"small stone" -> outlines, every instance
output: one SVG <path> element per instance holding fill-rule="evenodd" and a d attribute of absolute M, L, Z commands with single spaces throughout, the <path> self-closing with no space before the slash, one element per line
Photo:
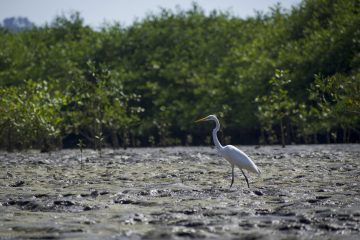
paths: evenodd
<path fill-rule="evenodd" d="M 311 222 L 308 218 L 304 217 L 300 217 L 299 222 L 303 224 L 311 224 Z"/>
<path fill-rule="evenodd" d="M 100 193 L 96 190 L 95 190 L 91 192 L 91 196 L 93 197 L 97 197 L 99 194 Z"/>
<path fill-rule="evenodd" d="M 10 185 L 10 187 L 19 187 L 24 185 L 26 183 L 24 181 L 20 180 L 21 181 L 16 181 L 15 183 Z"/>
<path fill-rule="evenodd" d="M 111 193 L 109 191 L 105 190 L 100 192 L 99 191 L 99 195 L 105 195 Z"/>
<path fill-rule="evenodd" d="M 56 205 L 67 206 L 71 206 L 75 205 L 75 203 L 71 201 L 67 200 L 55 200 L 54 203 Z"/>
<path fill-rule="evenodd" d="M 89 206 L 86 206 L 82 209 L 85 211 L 89 211 L 93 209 L 93 208 Z"/>
<path fill-rule="evenodd" d="M 264 195 L 263 192 L 259 191 L 260 190 L 256 190 L 252 192 L 258 196 L 263 196 Z"/>
<path fill-rule="evenodd" d="M 128 199 L 118 199 L 114 200 L 114 203 L 125 204 L 131 204 L 134 202 L 132 200 Z"/>

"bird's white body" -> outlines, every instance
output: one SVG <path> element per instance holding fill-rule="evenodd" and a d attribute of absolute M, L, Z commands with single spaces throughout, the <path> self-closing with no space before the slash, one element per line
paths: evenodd
<path fill-rule="evenodd" d="M 259 174 L 261 173 L 257 166 L 254 163 L 244 152 L 232 145 L 228 145 L 218 150 L 221 155 L 231 164 L 236 166 L 240 169 L 245 169 L 249 171 L 254 173 Z"/>
<path fill-rule="evenodd" d="M 220 124 L 219 121 L 215 115 L 210 115 L 197 121 L 215 121 L 216 125 L 216 126 L 213 130 L 212 134 L 214 143 L 218 152 L 231 164 L 232 168 L 232 181 L 230 187 L 231 187 L 234 181 L 234 166 L 236 166 L 241 170 L 245 177 L 247 183 L 249 188 L 249 183 L 247 178 L 243 170 L 244 169 L 254 173 L 260 174 L 261 172 L 259 169 L 251 159 L 244 152 L 232 145 L 230 145 L 222 146 L 218 139 L 217 134 L 220 128 Z"/>

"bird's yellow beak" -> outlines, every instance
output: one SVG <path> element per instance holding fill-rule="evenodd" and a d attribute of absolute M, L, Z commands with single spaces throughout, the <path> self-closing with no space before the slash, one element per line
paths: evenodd
<path fill-rule="evenodd" d="M 203 121 L 206 121 L 207 117 L 203 117 L 205 118 L 202 118 L 198 120 L 195 121 L 195 123 Z"/>

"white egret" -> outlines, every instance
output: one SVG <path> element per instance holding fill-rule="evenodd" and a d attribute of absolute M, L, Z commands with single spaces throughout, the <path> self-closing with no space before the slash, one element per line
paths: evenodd
<path fill-rule="evenodd" d="M 201 119 L 200 119 L 194 122 L 209 121 L 215 121 L 216 125 L 216 126 L 213 130 L 212 134 L 213 136 L 213 140 L 217 150 L 231 165 L 232 169 L 232 178 L 230 188 L 231 188 L 234 182 L 234 166 L 237 166 L 241 171 L 245 177 L 245 179 L 249 188 L 250 188 L 248 179 L 243 170 L 244 169 L 248 170 L 248 171 L 259 174 L 261 173 L 259 169 L 255 164 L 244 152 L 232 145 L 230 145 L 222 146 L 219 141 L 217 136 L 217 132 L 218 132 L 220 128 L 220 124 L 219 121 L 215 115 L 210 115 L 206 117 Z"/>

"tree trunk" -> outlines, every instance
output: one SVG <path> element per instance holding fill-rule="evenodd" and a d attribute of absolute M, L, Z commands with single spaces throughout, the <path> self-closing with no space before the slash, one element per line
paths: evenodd
<path fill-rule="evenodd" d="M 303 139 L 305 144 L 308 144 L 309 142 L 309 137 L 308 136 L 304 134 Z"/>
<path fill-rule="evenodd" d="M 132 133 L 131 136 L 131 146 L 134 147 L 136 146 L 135 134 Z"/>
<path fill-rule="evenodd" d="M 265 128 L 261 127 L 261 134 L 260 138 L 259 145 L 266 145 L 266 137 L 264 131 L 264 129 Z"/>
<path fill-rule="evenodd" d="M 286 142 L 289 144 L 291 144 L 292 140 L 292 138 L 294 135 L 293 133 L 291 124 L 289 120 L 287 120 L 286 123 Z"/>
<path fill-rule="evenodd" d="M 318 134 L 314 133 L 314 143 L 317 144 L 318 144 L 318 140 L 317 135 Z"/>
<path fill-rule="evenodd" d="M 127 149 L 128 136 L 127 135 L 127 130 L 126 129 L 123 131 L 122 144 L 123 149 Z"/>
<path fill-rule="evenodd" d="M 350 143 L 351 137 L 350 139 L 351 133 L 351 128 L 348 128 L 347 141 L 347 143 Z"/>
<path fill-rule="evenodd" d="M 114 129 L 111 130 L 111 135 L 112 147 L 115 148 L 119 148 L 120 144 L 119 146 L 119 142 L 116 130 Z"/>
<path fill-rule="evenodd" d="M 283 121 L 281 118 L 280 124 L 281 138 L 282 147 L 284 148 L 285 146 L 285 141 L 284 130 Z"/>
<path fill-rule="evenodd" d="M 326 133 L 327 144 L 330 144 L 330 132 L 328 129 Z"/>
<path fill-rule="evenodd" d="M 7 151 L 11 152 L 13 151 L 13 147 L 11 133 L 11 127 L 8 128 L 7 145 L 8 143 L 7 147 Z"/>

